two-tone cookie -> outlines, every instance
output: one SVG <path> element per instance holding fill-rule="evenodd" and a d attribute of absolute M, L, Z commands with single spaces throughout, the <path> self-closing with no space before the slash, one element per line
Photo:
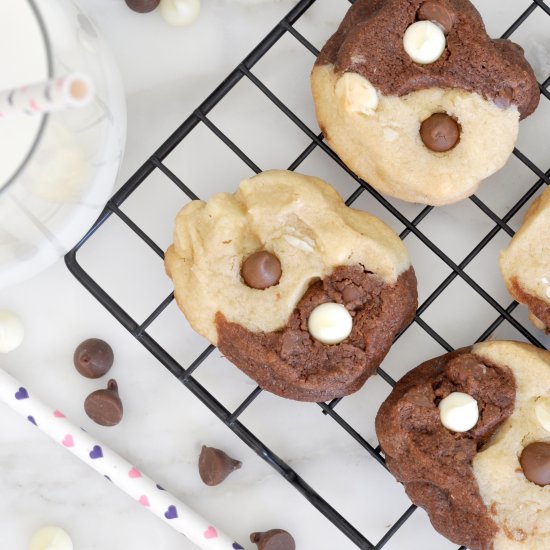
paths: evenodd
<path fill-rule="evenodd" d="M 426 509 L 435 528 L 453 542 L 467 546 L 471 550 L 541 550 L 550 548 L 550 399 L 550 353 L 524 343 L 491 341 L 474 345 L 425 362 L 404 376 L 381 407 L 376 418 L 376 430 L 389 469 L 400 482 L 413 502 Z"/>
<path fill-rule="evenodd" d="M 312 88 L 318 120 L 326 140 L 349 168 L 379 191 L 407 201 L 437 205 L 453 203 L 474 193 L 482 180 L 502 167 L 512 152 L 518 135 L 519 120 L 533 113 L 539 101 L 539 90 L 533 71 L 523 56 L 523 48 L 508 40 L 493 40 L 488 37 L 480 15 L 468 0 L 357 0 L 350 9 L 339 28 L 322 49 L 311 74 Z"/>
<path fill-rule="evenodd" d="M 529 208 L 522 225 L 500 257 L 500 267 L 506 286 L 515 300 L 528 306 L 531 320 L 539 329 L 550 330 L 550 189 L 545 189 Z"/>
<path fill-rule="evenodd" d="M 184 207 L 177 217 L 173 244 L 166 253 L 165 263 L 167 272 L 174 282 L 176 300 L 192 327 L 220 349 L 221 353 L 264 388 L 276 394 L 297 400 L 316 401 L 344 396 L 359 389 L 385 357 L 396 334 L 413 320 L 417 304 L 416 278 L 404 245 L 397 235 L 379 219 L 362 211 L 347 207 L 335 190 L 322 180 L 286 171 L 268 171 L 242 182 L 235 194 L 224 193 L 213 196 L 208 202 L 193 201 Z"/>

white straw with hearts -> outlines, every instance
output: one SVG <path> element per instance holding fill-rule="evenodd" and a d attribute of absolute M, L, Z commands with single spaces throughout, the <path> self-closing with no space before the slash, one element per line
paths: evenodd
<path fill-rule="evenodd" d="M 207 550 L 243 550 L 243 547 L 149 478 L 128 462 L 85 431 L 69 422 L 61 412 L 48 407 L 10 375 L 0 368 L 0 400 L 98 472 L 103 475 L 123 491 L 202 549 Z"/>
<path fill-rule="evenodd" d="M 72 73 L 65 76 L 44 82 L 36 83 L 0 92 L 0 121 L 14 116 L 29 115 L 39 115 L 72 107 L 83 107 L 90 103 L 94 94 L 94 88 L 92 80 L 87 75 L 79 73 Z"/>

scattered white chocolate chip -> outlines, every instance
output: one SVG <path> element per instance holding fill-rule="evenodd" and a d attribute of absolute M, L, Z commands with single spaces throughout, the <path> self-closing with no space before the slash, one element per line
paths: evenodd
<path fill-rule="evenodd" d="M 18 316 L 9 311 L 0 311 L 0 353 L 7 353 L 13 351 L 21 345 L 24 337 L 24 326 Z"/>
<path fill-rule="evenodd" d="M 304 239 L 299 238 L 291 235 L 285 234 L 284 239 L 292 246 L 303 251 L 308 252 L 313 252 L 314 249 L 312 245 Z"/>
<path fill-rule="evenodd" d="M 308 320 L 308 329 L 312 337 L 324 344 L 336 344 L 341 342 L 349 336 L 352 330 L 352 318 L 349 312 L 344 305 L 336 303 L 329 302 L 317 306 L 311 313 Z"/>
<path fill-rule="evenodd" d="M 477 402 L 474 398 L 467 394 L 460 392 L 453 392 L 439 402 L 440 419 L 442 424 L 448 429 L 455 432 L 465 432 L 471 429 L 477 424 L 479 417 L 479 412 Z"/>
<path fill-rule="evenodd" d="M 35 532 L 30 541 L 29 546 L 29 550 L 73 550 L 73 544 L 71 539 L 67 532 L 58 527 L 52 526 L 48 526 L 42 528 Z"/>
<path fill-rule="evenodd" d="M 446 45 L 446 41 L 445 36 L 441 28 L 436 24 L 430 21 L 418 21 L 409 26 L 404 35 L 403 40 L 404 49 L 414 62 L 421 64 L 429 64 L 435 62 L 441 55 L 445 49 Z"/>
<path fill-rule="evenodd" d="M 535 409 L 535 415 L 539 423 L 546 431 L 550 432 L 550 397 L 541 397 L 536 401 L 534 409 Z"/>
<path fill-rule="evenodd" d="M 347 72 L 340 77 L 336 85 L 335 92 L 337 97 L 347 112 L 360 113 L 367 115 L 372 115 L 377 108 L 379 101 L 377 92 L 373 85 L 366 79 L 357 73 Z"/>
<path fill-rule="evenodd" d="M 200 13 L 200 0 L 161 0 L 160 5 L 160 12 L 165 21 L 171 25 L 176 26 L 185 26 L 190 24 L 196 20 Z"/>

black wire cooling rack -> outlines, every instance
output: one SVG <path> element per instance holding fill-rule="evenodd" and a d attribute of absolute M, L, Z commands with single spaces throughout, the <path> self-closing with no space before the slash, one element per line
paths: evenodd
<path fill-rule="evenodd" d="M 262 391 L 258 386 L 233 410 L 228 410 L 193 375 L 215 348 L 208 346 L 189 365 L 182 365 L 148 333 L 148 328 L 174 300 L 172 293 L 150 312 L 143 322 L 136 321 L 83 267 L 76 258 L 110 217 L 116 217 L 140 238 L 158 257 L 159 265 L 163 258 L 163 250 L 145 230 L 120 208 L 154 173 L 161 172 L 190 199 L 200 198 L 163 161 L 200 124 L 207 129 L 254 172 L 260 172 L 260 168 L 208 115 L 242 79 L 247 80 L 261 92 L 277 109 L 280 117 L 285 117 L 305 135 L 308 144 L 288 167 L 292 171 L 316 150 L 325 154 L 356 180 L 358 186 L 345 201 L 349 206 L 365 192 L 392 214 L 405 228 L 400 235 L 402 239 L 411 233 L 447 266 L 449 273 L 422 303 L 418 309 L 414 322 L 443 348 L 450 351 L 454 348 L 421 316 L 456 279 L 462 280 L 490 307 L 495 318 L 476 340 L 481 341 L 489 338 L 505 320 L 528 341 L 539 347 L 544 347 L 537 337 L 512 314 L 518 304 L 512 301 L 506 308 L 464 270 L 501 231 L 509 237 L 515 233 L 508 223 L 544 185 L 550 184 L 550 169 L 545 171 L 518 149 L 513 154 L 531 173 L 536 180 L 506 213 L 499 215 L 476 195 L 468 199 L 488 218 L 491 228 L 459 264 L 454 262 L 419 225 L 432 211 L 434 207 L 425 207 L 411 220 L 387 199 L 350 172 L 323 140 L 323 136 L 312 131 L 251 69 L 285 36 L 291 36 L 312 54 L 317 55 L 318 51 L 295 25 L 318 0 L 300 0 L 296 5 L 218 87 L 137 171 L 109 201 L 97 222 L 65 259 L 69 270 L 120 322 L 140 342 L 182 383 L 199 399 L 233 432 L 281 475 L 360 549 L 380 549 L 392 538 L 414 512 L 415 506 L 411 505 L 377 542 L 371 541 L 347 520 L 239 420 L 240 416 Z M 336 411 L 341 398 L 327 403 L 317 403 L 326 418 L 335 422 L 385 469 L 385 463 L 379 447 L 371 444 Z M 508 38 L 532 17 L 550 16 L 550 7 L 542 0 L 533 0 L 501 37 Z M 541 103 L 550 100 L 550 76 L 540 84 Z M 392 387 L 395 382 L 388 373 L 379 368 L 378 375 Z"/>

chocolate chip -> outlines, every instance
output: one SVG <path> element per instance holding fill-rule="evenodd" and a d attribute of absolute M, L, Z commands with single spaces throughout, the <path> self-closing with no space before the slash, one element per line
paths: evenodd
<path fill-rule="evenodd" d="M 545 486 L 550 484 L 550 443 L 546 442 L 534 442 L 525 447 L 522 452 L 519 460 L 525 476 L 528 480 L 540 486 Z"/>
<path fill-rule="evenodd" d="M 350 285 L 345 287 L 342 294 L 342 298 L 345 303 L 349 303 L 361 300 L 364 294 L 361 288 L 354 285 Z"/>
<path fill-rule="evenodd" d="M 118 393 L 118 387 L 115 379 L 110 379 L 106 389 L 97 390 L 91 393 L 85 400 L 84 407 L 86 414 L 95 422 L 103 426 L 113 426 L 117 424 L 121 421 L 123 414 L 123 406 Z"/>
<path fill-rule="evenodd" d="M 246 258 L 242 265 L 241 273 L 245 282 L 249 287 L 262 290 L 272 286 L 278 283 L 280 279 L 282 271 L 280 262 L 276 256 L 266 251 L 259 251 L 252 254 Z"/>
<path fill-rule="evenodd" d="M 292 536 L 287 532 L 281 529 L 273 529 L 265 532 L 255 532 L 250 535 L 250 541 L 256 544 L 259 550 L 295 550 L 295 542 Z"/>
<path fill-rule="evenodd" d="M 446 34 L 450 32 L 454 23 L 454 14 L 440 2 L 436 1 L 427 1 L 422 4 L 418 12 L 418 20 L 426 20 L 438 23 Z"/>
<path fill-rule="evenodd" d="M 93 338 L 81 342 L 75 350 L 73 359 L 75 367 L 82 376 L 94 379 L 102 376 L 109 371 L 113 363 L 114 356 L 111 346 L 101 339 Z"/>
<path fill-rule="evenodd" d="M 435 152 L 444 152 L 450 150 L 456 146 L 460 139 L 460 126 L 454 118 L 444 113 L 435 113 L 422 122 L 420 129 L 420 135 L 423 142 L 428 149 Z"/>
<path fill-rule="evenodd" d="M 125 0 L 128 7 L 134 11 L 141 13 L 146 13 L 154 10 L 159 4 L 161 0 Z"/>
<path fill-rule="evenodd" d="M 513 97 L 513 90 L 507 87 L 500 90 L 494 99 L 494 103 L 500 108 L 505 109 L 511 105 Z"/>
<path fill-rule="evenodd" d="M 234 459 L 229 456 L 223 451 L 216 448 L 203 445 L 201 451 L 198 464 L 200 477 L 205 484 L 210 486 L 214 486 L 219 484 L 225 480 L 229 474 L 243 466 L 241 462 Z"/>

